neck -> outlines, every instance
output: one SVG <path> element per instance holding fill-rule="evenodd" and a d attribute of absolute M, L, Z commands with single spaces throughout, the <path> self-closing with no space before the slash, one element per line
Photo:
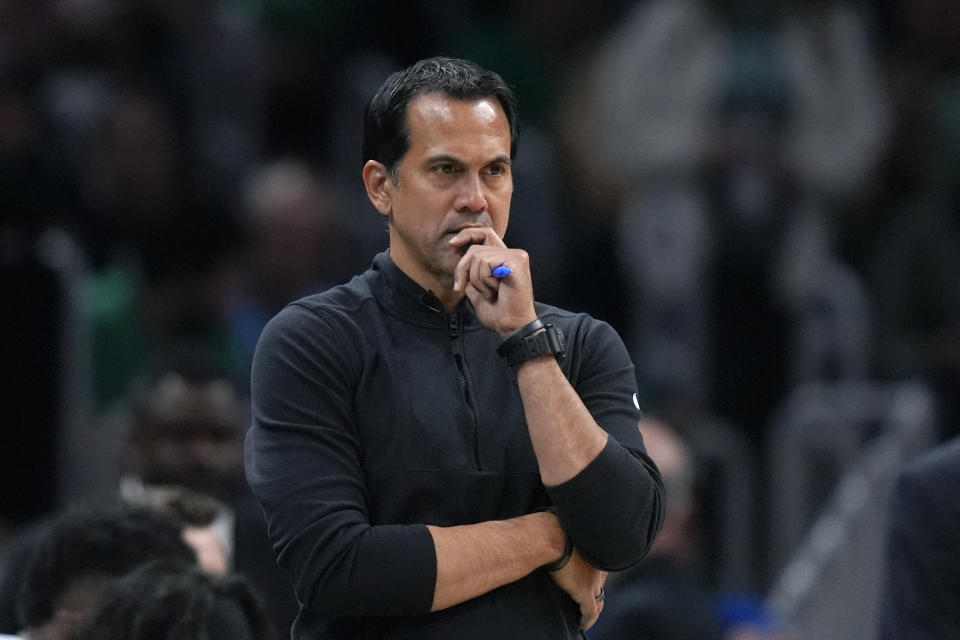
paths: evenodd
<path fill-rule="evenodd" d="M 464 297 L 463 293 L 453 291 L 452 286 L 440 292 L 433 292 L 441 302 L 447 311 L 452 312 L 457 307 Z"/>

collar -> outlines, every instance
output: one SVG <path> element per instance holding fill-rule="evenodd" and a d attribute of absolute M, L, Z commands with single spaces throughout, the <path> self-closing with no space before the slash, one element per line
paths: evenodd
<path fill-rule="evenodd" d="M 466 297 L 461 301 L 453 312 L 447 312 L 438 298 L 429 290 L 424 288 L 411 278 L 396 265 L 386 250 L 376 255 L 369 270 L 363 275 L 376 300 L 388 311 L 420 326 L 441 327 L 447 328 L 448 315 L 455 313 L 464 329 L 476 329 L 482 326 L 476 316 L 474 309 Z"/>

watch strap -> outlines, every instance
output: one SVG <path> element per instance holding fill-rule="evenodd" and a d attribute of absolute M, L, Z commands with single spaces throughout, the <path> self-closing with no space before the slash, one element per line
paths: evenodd
<path fill-rule="evenodd" d="M 514 367 L 530 359 L 543 355 L 552 354 L 556 356 L 559 362 L 562 362 L 565 355 L 565 342 L 561 331 L 551 324 L 542 322 L 538 319 L 511 336 L 498 347 L 497 353 L 506 359 L 508 365 Z"/>

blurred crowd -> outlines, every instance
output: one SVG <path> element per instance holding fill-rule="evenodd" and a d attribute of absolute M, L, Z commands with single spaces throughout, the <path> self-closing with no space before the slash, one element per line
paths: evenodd
<path fill-rule="evenodd" d="M 366 201 L 360 180 L 362 111 L 371 94 L 391 71 L 435 53 L 469 58 L 498 71 L 520 96 L 521 130 L 508 243 L 530 251 L 538 299 L 606 319 L 621 333 L 635 359 L 644 408 L 695 441 L 704 424 L 726 424 L 758 462 L 766 457 L 770 424 L 790 390 L 808 381 L 922 379 L 936 394 L 938 440 L 960 432 L 960 17 L 952 0 L 680 0 L 373 2 L 274 0 L 0 0 L 0 263 L 4 312 L 4 405 L 10 408 L 0 451 L 4 480 L 0 520 L 0 570 L 13 565 L 12 543 L 27 524 L 62 506 L 64 464 L 91 473 L 71 485 L 83 498 L 143 501 L 156 487 L 184 487 L 217 500 L 202 526 L 227 518 L 219 534 L 226 567 L 243 566 L 230 532 L 241 532 L 250 507 L 242 482 L 240 453 L 250 361 L 261 327 L 288 301 L 346 280 L 388 244 L 383 223 Z"/>

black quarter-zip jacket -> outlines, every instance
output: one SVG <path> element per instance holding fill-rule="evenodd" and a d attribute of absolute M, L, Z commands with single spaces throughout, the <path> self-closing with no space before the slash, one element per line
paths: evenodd
<path fill-rule="evenodd" d="M 646 454 L 636 425 L 640 418 L 633 367 L 620 338 L 610 326 L 590 317 L 537 303 L 538 316 L 562 329 L 568 344 L 563 370 L 597 422 L 612 436 L 599 456 L 572 480 L 552 488 L 541 483 L 515 375 L 495 351 L 500 337 L 480 324 L 466 299 L 453 313 L 401 271 L 384 252 L 375 257 L 372 267 L 346 284 L 291 303 L 267 324 L 257 348 L 252 373 L 252 425 L 246 437 L 246 476 L 264 511 L 279 562 L 289 573 L 302 605 L 293 638 L 578 638 L 578 606 L 542 571 L 446 610 L 430 614 L 436 579 L 436 555 L 427 525 L 450 526 L 517 517 L 545 505 L 555 505 L 564 528 L 585 558 L 602 569 L 615 570 L 635 564 L 647 551 L 662 522 L 663 491 L 659 473 Z"/>

